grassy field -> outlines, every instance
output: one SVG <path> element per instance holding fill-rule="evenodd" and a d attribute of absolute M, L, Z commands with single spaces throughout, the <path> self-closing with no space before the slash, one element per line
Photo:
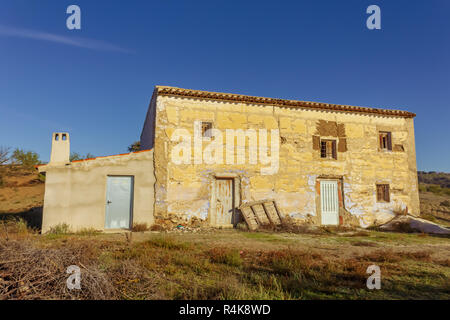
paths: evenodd
<path fill-rule="evenodd" d="M 0 235 L 0 298 L 7 299 L 256 299 L 450 299 L 450 239 L 416 234 L 399 234 L 370 231 L 344 232 L 328 229 L 320 234 L 300 234 L 259 232 L 255 233 L 235 230 L 206 230 L 195 233 L 172 233 L 144 232 L 128 234 L 100 234 L 89 230 L 76 234 L 56 234 L 40 235 L 31 233 L 23 223 L 10 223 L 7 228 L 3 225 Z M 66 289 L 66 268 L 70 265 L 78 265 L 81 269 L 82 278 L 80 291 Z M 381 267 L 381 290 L 370 290 L 366 288 L 367 267 L 373 264 Z"/>

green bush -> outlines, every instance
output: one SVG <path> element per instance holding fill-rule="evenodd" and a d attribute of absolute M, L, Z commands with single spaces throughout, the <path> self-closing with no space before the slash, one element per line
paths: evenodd
<path fill-rule="evenodd" d="M 70 233 L 70 227 L 69 225 L 65 223 L 61 223 L 61 224 L 56 225 L 50 228 L 50 229 L 48 232 L 48 234 L 58 235 L 62 234 L 66 234 Z"/>
<path fill-rule="evenodd" d="M 70 162 L 74 161 L 87 159 L 94 158 L 95 158 L 95 156 L 89 153 L 88 153 L 84 156 L 79 153 L 75 152 L 72 152 L 70 155 L 69 160 Z"/>
<path fill-rule="evenodd" d="M 11 157 L 14 163 L 21 165 L 28 168 L 31 168 L 36 165 L 40 164 L 39 155 L 36 153 L 32 151 L 25 151 L 21 149 L 17 148 L 18 149 L 15 149 Z"/>

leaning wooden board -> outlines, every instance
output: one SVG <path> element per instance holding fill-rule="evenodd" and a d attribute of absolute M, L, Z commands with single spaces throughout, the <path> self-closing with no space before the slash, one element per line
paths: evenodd
<path fill-rule="evenodd" d="M 271 199 L 266 200 L 256 201 L 246 203 L 240 206 L 239 210 L 240 209 L 249 228 L 249 230 L 255 230 L 261 225 L 267 225 L 272 224 L 277 225 L 281 224 L 281 215 L 276 204 L 275 200 Z"/>
<path fill-rule="evenodd" d="M 274 201 L 267 202 L 263 203 L 264 208 L 269 219 L 271 223 L 277 225 L 281 224 L 281 219 L 279 215 L 278 211 L 274 203 Z"/>
<path fill-rule="evenodd" d="M 251 208 L 252 208 L 257 220 L 259 225 L 269 225 L 271 222 L 268 217 L 264 209 L 263 204 L 264 203 L 257 203 L 259 204 L 252 205 Z"/>
<path fill-rule="evenodd" d="M 245 220 L 248 226 L 250 231 L 256 230 L 258 227 L 258 223 L 254 214 L 250 206 L 245 206 L 247 207 L 241 207 L 240 209 Z"/>

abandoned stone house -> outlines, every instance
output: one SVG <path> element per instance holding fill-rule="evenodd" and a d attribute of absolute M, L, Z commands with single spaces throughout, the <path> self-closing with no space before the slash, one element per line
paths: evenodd
<path fill-rule="evenodd" d="M 398 211 L 406 211 L 414 215 L 419 215 L 419 203 L 413 119 L 415 114 L 404 111 L 258 97 L 156 86 L 151 100 L 141 135 L 141 151 L 132 153 L 69 162 L 70 140 L 68 133 L 53 133 L 51 161 L 38 169 L 46 174 L 43 222 L 42 232 L 60 223 L 68 223 L 72 229 L 93 228 L 100 230 L 131 228 L 134 223 L 145 223 L 151 225 L 163 218 L 186 223 L 195 217 L 207 225 L 231 227 L 239 221 L 239 206 L 250 201 L 274 198 L 283 216 L 290 216 L 294 222 L 305 222 L 320 225 L 352 225 L 365 227 L 387 221 Z"/>

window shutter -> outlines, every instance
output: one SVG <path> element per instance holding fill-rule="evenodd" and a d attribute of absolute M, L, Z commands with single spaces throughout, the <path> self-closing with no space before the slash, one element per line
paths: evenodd
<path fill-rule="evenodd" d="M 392 145 L 391 132 L 390 132 L 388 133 L 387 134 L 387 146 L 388 150 L 392 151 Z"/>
<path fill-rule="evenodd" d="M 313 150 L 319 150 L 320 148 L 320 137 L 318 136 L 313 136 Z"/>
<path fill-rule="evenodd" d="M 346 138 L 339 138 L 338 147 L 338 152 L 346 152 L 347 150 Z"/>
<path fill-rule="evenodd" d="M 379 145 L 382 150 L 383 148 L 383 136 L 380 132 L 379 137 Z"/>
<path fill-rule="evenodd" d="M 335 139 L 332 143 L 332 154 L 334 159 L 337 159 L 337 152 L 336 147 L 336 143 Z"/>
<path fill-rule="evenodd" d="M 390 198 L 389 185 L 385 185 L 384 190 L 385 188 L 385 200 L 388 202 L 390 202 Z"/>

